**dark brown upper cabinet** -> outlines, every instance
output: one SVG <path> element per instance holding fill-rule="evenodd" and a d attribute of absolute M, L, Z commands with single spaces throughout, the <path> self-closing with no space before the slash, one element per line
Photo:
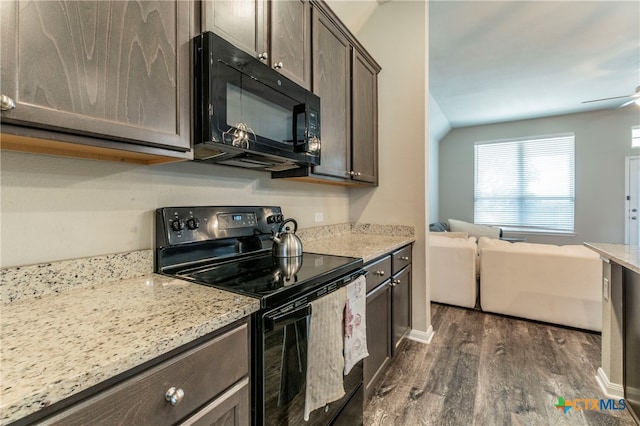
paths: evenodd
<path fill-rule="evenodd" d="M 312 89 L 321 99 L 321 165 L 313 167 L 272 173 L 272 177 L 342 185 L 378 185 L 377 76 L 380 70 L 379 66 L 329 8 L 321 1 L 312 1 Z"/>
<path fill-rule="evenodd" d="M 202 30 L 215 32 L 235 45 L 258 58 L 291 80 L 306 88 L 310 88 L 311 72 L 311 29 L 310 12 L 311 6 L 308 0 L 273 1 L 261 0 L 202 0 Z"/>
<path fill-rule="evenodd" d="M 2 111 L 3 133 L 3 148 L 49 153 L 67 152 L 71 156 L 83 156 L 81 145 L 94 145 L 96 149 L 85 156 L 94 158 L 120 151 L 136 151 L 190 159 L 190 133 L 189 46 L 192 3 L 179 1 L 61 1 L 32 1 L 28 2 L 2 1 L 2 68 L 1 81 L 2 93 L 13 101 L 14 107 Z M 154 163 L 154 154 L 146 159 Z"/>
<path fill-rule="evenodd" d="M 352 163 L 351 176 L 353 180 L 374 184 L 378 184 L 378 137 L 377 130 L 378 126 L 377 107 L 377 75 L 380 69 L 357 50 L 353 51 L 352 78 L 352 97 L 353 101 L 352 114 L 352 137 L 351 141 Z"/>
<path fill-rule="evenodd" d="M 314 48 L 313 73 L 313 92 L 319 96 L 321 100 L 321 164 L 313 168 L 313 174 L 344 179 L 348 177 L 347 172 L 350 168 L 351 157 L 347 145 L 351 131 L 351 122 L 349 115 L 351 110 L 350 77 L 351 45 L 346 37 L 326 15 L 314 8 L 313 13 L 313 44 Z"/>

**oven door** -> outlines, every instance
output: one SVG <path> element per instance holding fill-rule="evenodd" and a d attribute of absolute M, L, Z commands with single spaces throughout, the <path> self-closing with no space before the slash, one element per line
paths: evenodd
<path fill-rule="evenodd" d="M 306 305 L 284 315 L 265 314 L 263 318 L 264 327 L 263 344 L 263 421 L 257 424 L 272 425 L 296 425 L 303 424 L 306 378 L 308 337 L 309 323 L 311 316 L 311 305 Z"/>
<path fill-rule="evenodd" d="M 311 305 L 305 305 L 287 313 L 278 315 L 271 313 L 264 314 L 262 318 L 263 326 L 263 350 L 261 378 L 256 381 L 262 384 L 262 404 L 256 411 L 257 418 L 255 423 L 261 425 L 328 425 L 341 420 L 359 418 L 354 424 L 361 424 L 362 408 L 362 399 L 355 396 L 362 385 L 362 362 L 358 363 L 344 380 L 345 393 L 344 397 L 312 412 L 308 422 L 304 422 L 304 411 L 306 387 L 307 356 L 309 323 L 311 316 Z"/>

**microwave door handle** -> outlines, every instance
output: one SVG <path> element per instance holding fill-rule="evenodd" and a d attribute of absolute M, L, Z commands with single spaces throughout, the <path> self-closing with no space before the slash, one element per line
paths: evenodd
<path fill-rule="evenodd" d="M 306 135 L 302 135 L 302 139 L 301 144 L 298 138 L 298 117 L 302 114 L 304 126 L 303 130 L 306 130 L 306 104 L 298 104 L 293 107 L 293 124 L 292 135 L 294 152 L 305 152 L 305 145 Z"/>
<path fill-rule="evenodd" d="M 285 326 L 310 316 L 311 314 L 311 305 L 306 305 L 301 308 L 296 310 L 276 315 L 266 315 L 264 319 L 265 319 L 265 328 L 270 331 L 274 329 L 276 326 Z"/>

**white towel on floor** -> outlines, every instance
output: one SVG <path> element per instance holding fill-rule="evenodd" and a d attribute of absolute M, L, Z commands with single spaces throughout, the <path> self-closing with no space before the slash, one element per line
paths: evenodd
<path fill-rule="evenodd" d="M 368 356 L 366 333 L 366 280 L 364 276 L 361 276 L 347 286 L 347 297 L 344 318 L 344 356 L 345 360 L 344 375 L 348 374 L 356 363 Z"/>
<path fill-rule="evenodd" d="M 344 358 L 343 353 L 343 321 L 346 298 L 346 289 L 343 287 L 310 303 L 312 309 L 309 328 L 307 366 L 305 404 L 304 417 L 305 421 L 309 421 L 309 414 L 314 410 L 341 398 L 345 395 L 343 383 Z"/>

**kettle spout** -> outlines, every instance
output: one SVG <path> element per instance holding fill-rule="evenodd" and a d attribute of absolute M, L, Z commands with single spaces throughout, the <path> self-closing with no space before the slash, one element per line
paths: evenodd
<path fill-rule="evenodd" d="M 270 237 L 276 244 L 278 244 L 282 243 L 282 239 L 277 234 Z"/>

